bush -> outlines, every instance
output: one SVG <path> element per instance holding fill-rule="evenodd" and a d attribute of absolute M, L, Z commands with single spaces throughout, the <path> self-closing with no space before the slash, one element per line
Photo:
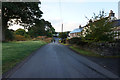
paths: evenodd
<path fill-rule="evenodd" d="M 24 36 L 26 33 L 27 32 L 23 29 L 20 28 L 16 30 L 15 33 L 16 35 L 20 35 Z"/>
<path fill-rule="evenodd" d="M 78 37 L 74 37 L 74 38 L 68 40 L 68 43 L 72 44 L 81 45 L 82 46 L 88 44 L 88 43 L 83 41 L 82 39 Z"/>
<path fill-rule="evenodd" d="M 14 39 L 14 35 L 13 30 L 11 30 L 7 29 L 5 32 L 5 37 L 6 41 L 12 41 Z"/>
<path fill-rule="evenodd" d="M 50 43 L 52 40 L 52 38 L 48 37 L 47 39 L 46 37 L 44 41 L 48 43 Z"/>
<path fill-rule="evenodd" d="M 30 35 L 26 34 L 23 36 L 27 39 L 31 39 Z"/>
<path fill-rule="evenodd" d="M 49 43 L 50 41 L 51 43 L 52 39 L 51 37 L 42 36 L 38 36 L 38 37 L 32 39 L 33 41 L 37 41 L 42 40 Z"/>
<path fill-rule="evenodd" d="M 59 38 L 64 39 L 66 39 L 68 34 L 66 32 L 62 32 L 59 34 Z"/>
<path fill-rule="evenodd" d="M 76 44 L 76 41 L 80 38 L 74 37 L 76 38 L 72 38 L 67 41 L 71 44 Z"/>
<path fill-rule="evenodd" d="M 27 39 L 23 36 L 19 35 L 15 35 L 15 40 L 18 41 L 25 41 Z"/>

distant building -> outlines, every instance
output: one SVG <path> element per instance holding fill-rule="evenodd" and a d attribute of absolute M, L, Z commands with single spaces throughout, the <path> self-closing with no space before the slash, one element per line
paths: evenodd
<path fill-rule="evenodd" d="M 75 29 L 69 33 L 70 38 L 76 37 L 80 37 L 81 33 L 83 29 L 80 25 L 79 28 Z"/>
<path fill-rule="evenodd" d="M 120 0 L 118 3 L 118 19 L 120 19 Z"/>

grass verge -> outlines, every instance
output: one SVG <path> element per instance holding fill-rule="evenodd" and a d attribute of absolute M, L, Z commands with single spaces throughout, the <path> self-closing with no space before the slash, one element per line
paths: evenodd
<path fill-rule="evenodd" d="M 93 52 L 81 49 L 79 47 L 71 46 L 70 46 L 70 48 L 83 55 L 90 56 L 102 57 L 101 56 L 101 55 L 94 53 Z"/>
<path fill-rule="evenodd" d="M 6 42 L 2 43 L 2 72 L 5 73 L 6 72 L 15 66 L 15 65 L 23 60 L 28 56 L 34 51 L 41 47 L 43 45 L 48 44 L 46 42 L 42 41 L 19 41 L 15 42 Z"/>
<path fill-rule="evenodd" d="M 99 54 L 97 54 L 91 51 L 86 51 L 88 50 L 80 49 L 79 47 L 73 46 L 68 47 L 75 51 L 81 54 L 81 55 L 90 56 L 96 57 L 109 58 L 120 58 L 120 56 L 103 56 Z"/>
<path fill-rule="evenodd" d="M 68 46 L 66 45 L 70 45 L 68 44 L 60 43 L 60 44 Z"/>

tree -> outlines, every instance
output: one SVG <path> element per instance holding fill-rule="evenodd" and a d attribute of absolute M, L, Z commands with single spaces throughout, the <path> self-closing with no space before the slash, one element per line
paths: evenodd
<path fill-rule="evenodd" d="M 114 35 L 111 33 L 112 29 L 112 21 L 111 23 L 108 16 L 107 18 L 104 12 L 105 11 L 100 11 L 99 15 L 97 17 L 94 13 L 94 16 L 92 18 L 94 19 L 89 19 L 93 21 L 89 21 L 89 23 L 86 27 L 86 35 L 85 39 L 97 42 L 100 41 L 108 41 L 113 40 L 112 36 Z"/>
<path fill-rule="evenodd" d="M 14 38 L 14 30 L 10 29 L 12 30 L 7 29 L 5 33 L 7 33 L 4 35 L 9 37 L 6 37 L 7 42 L 8 41 L 12 41 Z"/>
<path fill-rule="evenodd" d="M 66 43 L 66 39 L 68 35 L 68 32 L 63 32 L 59 33 L 59 38 L 63 39 L 61 41 L 62 43 Z"/>
<path fill-rule="evenodd" d="M 46 26 L 45 28 L 46 34 L 48 37 L 52 37 L 55 32 L 55 30 L 52 26 L 50 22 L 47 21 L 45 22 Z"/>
<path fill-rule="evenodd" d="M 68 34 L 65 32 L 61 32 L 59 35 L 60 38 L 65 39 L 67 38 Z"/>
<path fill-rule="evenodd" d="M 52 26 L 50 22 L 46 21 L 43 19 L 39 20 L 34 21 L 37 23 L 34 25 L 34 26 L 29 28 L 28 30 L 28 34 L 33 38 L 39 36 L 45 36 L 52 37 L 52 35 L 55 31 L 55 30 Z"/>
<path fill-rule="evenodd" d="M 32 28 L 31 26 L 28 30 L 28 34 L 33 38 L 39 36 L 45 36 L 46 35 L 45 28 L 45 20 L 43 19 L 39 20 L 35 20 L 35 24 L 36 23 Z"/>
<path fill-rule="evenodd" d="M 38 2 L 18 2 L 20 3 L 16 2 L 3 2 L 2 5 L 2 26 L 3 40 L 5 40 L 5 37 L 9 37 L 4 35 L 6 34 L 5 33 L 9 26 L 8 25 L 8 21 L 10 21 L 12 19 L 16 19 L 16 24 L 21 23 L 22 26 L 23 24 L 25 28 L 31 27 L 33 24 L 36 18 L 37 19 L 39 20 L 41 17 L 43 13 L 42 12 L 38 6 L 38 5 L 42 3 Z"/>
<path fill-rule="evenodd" d="M 16 30 L 15 33 L 16 35 L 20 35 L 25 36 L 26 35 L 26 31 L 23 29 L 20 28 Z"/>

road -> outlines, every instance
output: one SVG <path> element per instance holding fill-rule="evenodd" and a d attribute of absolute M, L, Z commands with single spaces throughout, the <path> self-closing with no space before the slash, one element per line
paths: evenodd
<path fill-rule="evenodd" d="M 59 42 L 54 42 L 56 43 L 50 43 L 42 47 L 27 61 L 10 76 L 10 78 L 119 78 L 116 75 L 102 67 L 95 63 L 80 55 L 75 53 L 75 52 L 71 50 L 67 47 L 58 43 Z"/>

